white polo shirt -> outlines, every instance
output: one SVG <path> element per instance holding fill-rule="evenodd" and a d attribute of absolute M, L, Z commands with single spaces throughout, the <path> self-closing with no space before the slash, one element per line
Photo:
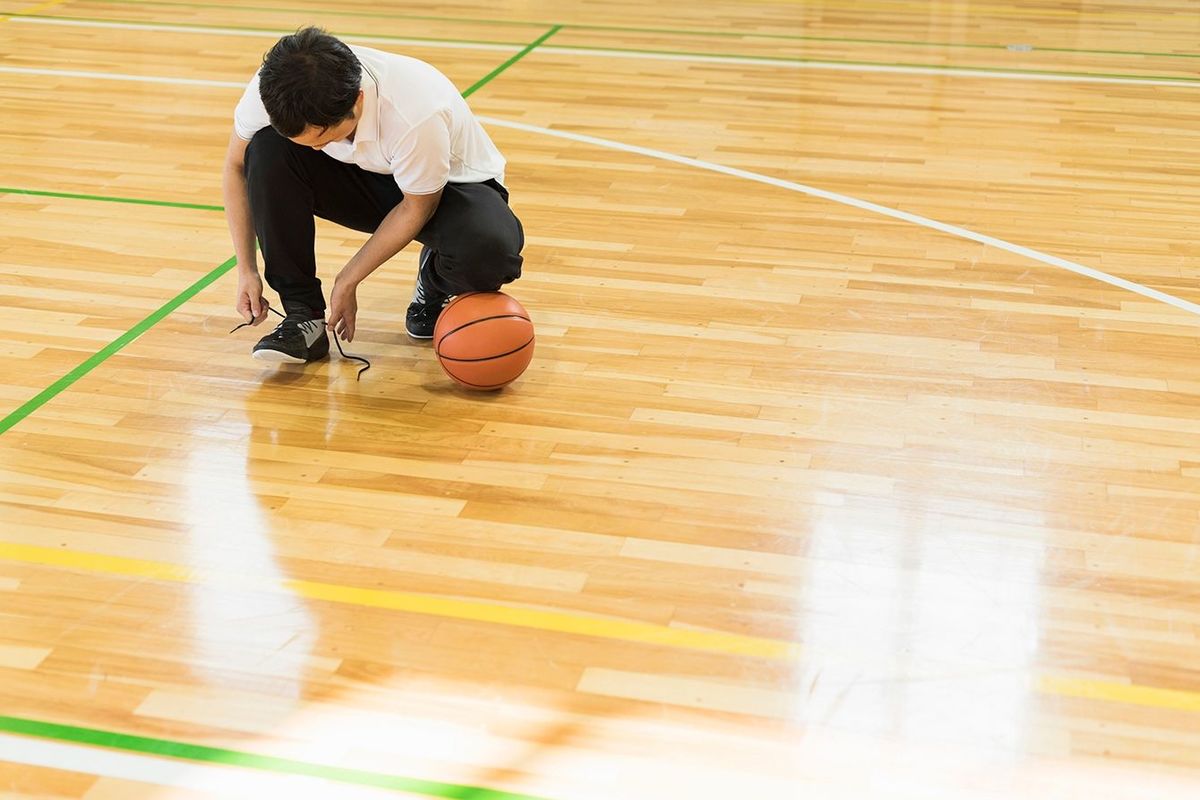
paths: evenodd
<path fill-rule="evenodd" d="M 322 152 L 342 162 L 355 164 L 367 171 L 393 175 L 400 189 L 407 194 L 429 194 L 440 190 L 447 182 L 470 183 L 495 179 L 503 184 L 506 162 L 451 81 L 433 66 L 414 58 L 357 46 L 348 46 L 363 65 L 361 84 L 364 95 L 363 111 L 352 142 L 348 140 L 330 142 Z M 238 136 L 247 141 L 271 123 L 259 94 L 259 74 L 253 76 L 234 112 L 234 127 Z"/>

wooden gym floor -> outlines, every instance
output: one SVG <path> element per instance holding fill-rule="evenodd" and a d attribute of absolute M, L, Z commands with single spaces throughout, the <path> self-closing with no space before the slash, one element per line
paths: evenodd
<path fill-rule="evenodd" d="M 1200 2 L 865 0 L 562 3 L 66 0 L 39 4 L 0 0 L 0 735 L 0 798 L 419 798 L 593 800 L 756 798 L 1196 798 L 1200 791 L 1200 256 L 1195 213 L 1200 204 Z M 232 334 L 234 280 L 218 185 L 234 102 L 273 40 L 304 24 L 433 62 L 461 87 L 508 159 L 513 202 L 528 231 L 526 276 L 511 288 L 538 325 L 536 360 L 518 384 L 492 396 L 459 392 L 401 327 L 416 258 L 412 247 L 363 284 L 356 352 L 375 363 L 362 379 L 340 358 L 302 369 L 264 368 L 247 353 L 263 329 Z M 324 225 L 317 246 L 328 280 L 365 237 Z"/>

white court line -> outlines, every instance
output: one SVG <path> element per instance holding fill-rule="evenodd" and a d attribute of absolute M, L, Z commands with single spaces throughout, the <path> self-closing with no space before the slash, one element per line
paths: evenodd
<path fill-rule="evenodd" d="M 1200 315 L 1200 305 L 1065 259 L 956 226 L 852 197 L 773 177 L 666 152 L 586 135 L 545 128 L 479 115 L 480 120 L 492 125 L 562 138 L 625 152 L 637 154 L 779 187 L 946 233 L 1064 269 L 1167 304 L 1191 314 Z"/>
<path fill-rule="evenodd" d="M 277 773 L 230 766 L 216 766 L 4 734 L 0 734 L 0 762 L 8 762 L 162 786 L 168 786 L 240 800 L 261 800 L 265 798 L 287 798 L 291 800 L 397 800 L 401 798 L 420 798 L 427 800 L 428 796 L 342 783 L 315 777 Z"/>
<path fill-rule="evenodd" d="M 1191 314 L 1200 316 L 1200 305 L 1125 279 L 1055 256 L 956 226 L 852 197 L 765 175 L 671 153 L 591 136 L 546 128 L 479 115 L 480 120 L 492 125 L 545 135 L 653 158 L 753 181 L 801 193 L 963 238 L 1069 271 L 1166 304 Z M 7 67 L 0 66 L 0 72 L 98 78 L 118 80 L 207 85 L 243 89 L 241 83 L 117 74 Z"/>
<path fill-rule="evenodd" d="M 747 65 L 885 74 L 970 77 L 1017 80 L 1200 88 L 1200 81 L 1183 79 L 1177 81 L 1149 78 L 1021 72 L 997 70 L 873 64 L 855 64 L 797 59 L 777 59 L 682 53 L 677 54 L 575 47 L 549 44 L 542 44 L 537 51 L 589 56 Z M 8 20 L 15 23 L 190 33 L 204 33 L 237 36 L 280 36 L 293 31 L 262 29 L 238 29 L 215 27 L 197 27 L 162 24 L 116 22 L 16 16 Z M 514 52 L 523 48 L 519 45 L 494 44 L 350 35 L 342 36 L 346 41 L 397 44 L 419 47 L 484 50 Z"/>
<path fill-rule="evenodd" d="M 71 77 L 110 80 L 157 83 L 162 84 L 212 86 L 245 89 L 246 83 L 200 79 L 154 76 L 149 76 L 102 72 L 0 66 L 0 73 L 49 76 Z"/>
<path fill-rule="evenodd" d="M 542 44 L 537 52 L 554 52 L 579 55 L 735 64 L 855 72 L 993 78 L 1020 80 L 1163 86 L 1179 86 L 1200 89 L 1200 81 L 1186 79 L 1172 80 L 1111 76 L 1002 71 L 998 70 L 875 64 L 857 64 L 808 60 L 760 59 L 749 57 L 664 53 L 595 49 Z"/>

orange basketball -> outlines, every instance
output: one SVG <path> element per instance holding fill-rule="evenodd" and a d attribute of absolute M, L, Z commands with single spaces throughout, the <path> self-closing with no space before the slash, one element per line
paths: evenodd
<path fill-rule="evenodd" d="M 472 389 L 491 390 L 498 389 L 512 382 L 524 372 L 531 360 L 534 348 L 534 329 L 528 313 L 517 300 L 501 292 L 480 292 L 456 296 L 441 312 L 435 325 L 434 338 L 435 352 L 444 371 L 459 384 Z"/>

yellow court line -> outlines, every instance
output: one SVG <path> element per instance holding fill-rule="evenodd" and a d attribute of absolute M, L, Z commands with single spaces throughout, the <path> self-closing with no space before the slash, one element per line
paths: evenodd
<path fill-rule="evenodd" d="M 1166 689 L 1094 680 L 1044 676 L 1038 679 L 1037 690 L 1043 693 L 1071 697 L 1183 711 L 1200 711 L 1200 692 Z"/>
<path fill-rule="evenodd" d="M 218 585 L 337 603 L 533 629 L 731 655 L 778 660 L 798 660 L 800 647 L 792 642 L 722 632 L 683 629 L 641 622 L 519 607 L 493 603 L 387 590 L 379 590 L 301 580 L 279 580 L 258 576 L 235 574 L 211 568 L 191 568 L 176 564 L 11 543 L 0 543 L 0 560 L 4 560 L 176 583 Z"/>
<path fill-rule="evenodd" d="M 677 629 L 648 623 L 510 606 L 501 604 L 299 580 L 281 580 L 198 567 L 21 544 L 0 542 L 0 560 L 175 583 L 217 585 L 252 591 L 260 591 L 329 602 L 647 644 L 741 656 L 793 661 L 800 658 L 800 646 L 792 642 L 720 632 Z M 1200 692 L 1157 688 L 1123 683 L 1040 675 L 1035 682 L 1036 691 L 1045 694 L 1200 713 Z"/>

